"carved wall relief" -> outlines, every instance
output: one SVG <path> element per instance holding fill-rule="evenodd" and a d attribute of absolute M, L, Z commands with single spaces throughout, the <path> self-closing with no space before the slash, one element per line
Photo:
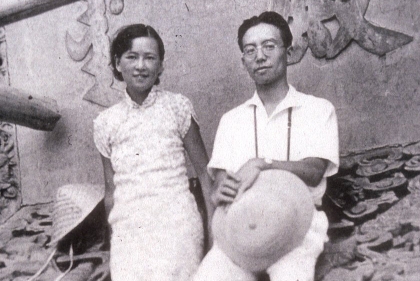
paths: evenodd
<path fill-rule="evenodd" d="M 123 11 L 124 7 L 124 0 L 110 0 L 109 5 L 109 9 L 112 14 L 118 15 Z"/>
<path fill-rule="evenodd" d="M 3 85 L 7 85 L 9 84 L 7 72 L 7 61 L 6 50 L 7 52 L 6 46 L 6 42 L 5 31 L 4 27 L 0 27 L 0 84 Z"/>
<path fill-rule="evenodd" d="M 295 38 L 288 59 L 288 64 L 293 64 L 299 62 L 303 57 L 309 47 L 315 57 L 331 59 L 340 54 L 349 44 L 353 39 L 362 48 L 374 54 L 381 56 L 406 44 L 412 41 L 413 37 L 407 35 L 396 31 L 377 26 L 366 20 L 364 16 L 368 7 L 370 0 L 275 0 L 273 9 L 283 15 L 288 22 Z M 339 29 L 334 39 L 326 26 L 325 21 L 336 20 L 339 24 Z"/>
<path fill-rule="evenodd" d="M 2 223 L 10 217 L 20 208 L 22 201 L 21 190 L 20 185 L 19 162 L 16 143 L 16 125 L 0 121 L 0 223 Z M 0 27 L 0 85 L 9 85 L 7 66 L 6 40 L 4 27 Z"/>
<path fill-rule="evenodd" d="M 107 107 L 117 102 L 122 95 L 118 90 L 111 88 L 113 81 L 113 77 L 112 72 L 109 66 L 109 39 L 107 34 L 108 28 L 108 21 L 106 17 L 106 5 L 104 0 L 87 0 L 88 8 L 78 19 L 79 22 L 88 26 L 89 28 L 80 41 L 76 41 L 67 31 L 66 38 L 66 48 L 71 58 L 76 61 L 83 61 L 90 53 L 90 57 L 81 69 L 95 78 L 95 83 L 87 92 L 83 98 L 94 103 Z M 109 9 L 114 14 L 120 14 L 125 6 L 123 0 L 111 0 L 109 3 Z"/>

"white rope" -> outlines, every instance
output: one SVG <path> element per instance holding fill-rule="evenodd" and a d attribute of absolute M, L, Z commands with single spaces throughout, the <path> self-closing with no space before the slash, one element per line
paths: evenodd
<path fill-rule="evenodd" d="M 59 281 L 63 278 L 69 273 L 73 266 L 73 248 L 71 244 L 69 255 L 70 257 L 70 265 L 68 269 L 54 280 L 55 281 Z"/>

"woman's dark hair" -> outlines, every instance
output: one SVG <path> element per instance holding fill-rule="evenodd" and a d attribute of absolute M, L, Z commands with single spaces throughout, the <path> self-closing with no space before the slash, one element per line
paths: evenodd
<path fill-rule="evenodd" d="M 286 20 L 279 14 L 272 11 L 262 12 L 259 16 L 255 16 L 248 19 L 244 20 L 238 30 L 238 42 L 241 52 L 243 52 L 243 44 L 242 40 L 244 36 L 248 29 L 262 23 L 270 24 L 276 27 L 280 30 L 281 37 L 286 48 L 290 47 L 292 43 L 293 37 L 288 24 Z"/>
<path fill-rule="evenodd" d="M 131 49 L 132 45 L 132 41 L 136 38 L 145 37 L 149 37 L 155 39 L 158 45 L 159 58 L 163 62 L 165 51 L 163 41 L 155 29 L 150 26 L 142 24 L 135 24 L 122 27 L 117 31 L 116 35 L 112 41 L 110 49 L 111 64 L 114 76 L 114 77 L 120 81 L 124 81 L 122 75 L 116 68 L 117 59 L 120 59 L 123 53 Z M 160 81 L 158 77 L 154 85 L 159 85 Z"/>

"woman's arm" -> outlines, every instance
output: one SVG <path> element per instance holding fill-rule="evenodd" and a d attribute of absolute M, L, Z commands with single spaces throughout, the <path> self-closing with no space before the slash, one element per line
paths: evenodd
<path fill-rule="evenodd" d="M 114 203 L 114 195 L 115 187 L 113 179 L 115 173 L 112 167 L 112 165 L 110 159 L 105 157 L 101 155 L 102 164 L 103 164 L 105 183 L 105 193 L 104 200 L 106 215 L 107 220 L 110 212 L 113 207 Z"/>
<path fill-rule="evenodd" d="M 187 152 L 196 172 L 202 187 L 202 192 L 204 197 L 206 210 L 208 218 L 208 230 L 210 230 L 211 220 L 215 208 L 211 200 L 211 196 L 212 192 L 211 188 L 212 184 L 211 180 L 207 172 L 207 165 L 209 161 L 207 153 L 200 133 L 198 125 L 192 117 L 191 120 L 191 124 L 189 129 L 183 140 L 184 146 Z"/>

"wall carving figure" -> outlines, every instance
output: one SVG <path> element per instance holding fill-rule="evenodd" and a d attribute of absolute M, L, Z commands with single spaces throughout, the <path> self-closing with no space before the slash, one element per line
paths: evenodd
<path fill-rule="evenodd" d="M 0 224 L 4 222 L 16 212 L 20 208 L 22 201 L 19 173 L 18 170 L 19 166 L 16 142 L 16 125 L 0 121 Z M 9 84 L 7 63 L 6 42 L 5 28 L 0 26 L 0 86 Z"/>
<path fill-rule="evenodd" d="M 316 58 L 323 58 L 332 59 L 339 55 L 349 44 L 353 39 L 361 47 L 367 51 L 377 55 L 381 56 L 406 44 L 412 41 L 413 37 L 402 33 L 375 25 L 364 18 L 365 14 L 371 0 L 276 0 L 273 4 L 273 9 L 283 15 L 290 25 L 295 38 L 288 59 L 289 64 L 300 62 L 309 47 Z M 325 26 L 326 21 L 336 20 L 339 25 L 337 33 L 333 39 L 330 30 Z"/>
<path fill-rule="evenodd" d="M 107 6 L 104 0 L 85 0 L 88 5 L 87 10 L 78 18 L 78 22 L 90 27 L 85 33 L 81 40 L 77 41 L 67 31 L 65 43 L 68 53 L 73 60 L 77 61 L 88 60 L 81 69 L 85 72 L 93 76 L 95 80 L 94 84 L 82 98 L 102 106 L 108 107 L 116 103 L 122 95 L 119 91 L 111 87 L 113 83 L 113 77 L 112 72 L 109 66 L 110 59 L 108 54 L 109 50 L 109 38 L 107 34 L 108 30 L 108 21 L 106 16 Z M 124 4 L 123 0 L 110 0 L 108 5 L 111 13 L 116 14 L 120 14 L 124 8 Z"/>
<path fill-rule="evenodd" d="M 110 0 L 109 5 L 109 9 L 112 14 L 117 15 L 118 15 L 123 11 L 124 7 L 124 0 Z"/>

